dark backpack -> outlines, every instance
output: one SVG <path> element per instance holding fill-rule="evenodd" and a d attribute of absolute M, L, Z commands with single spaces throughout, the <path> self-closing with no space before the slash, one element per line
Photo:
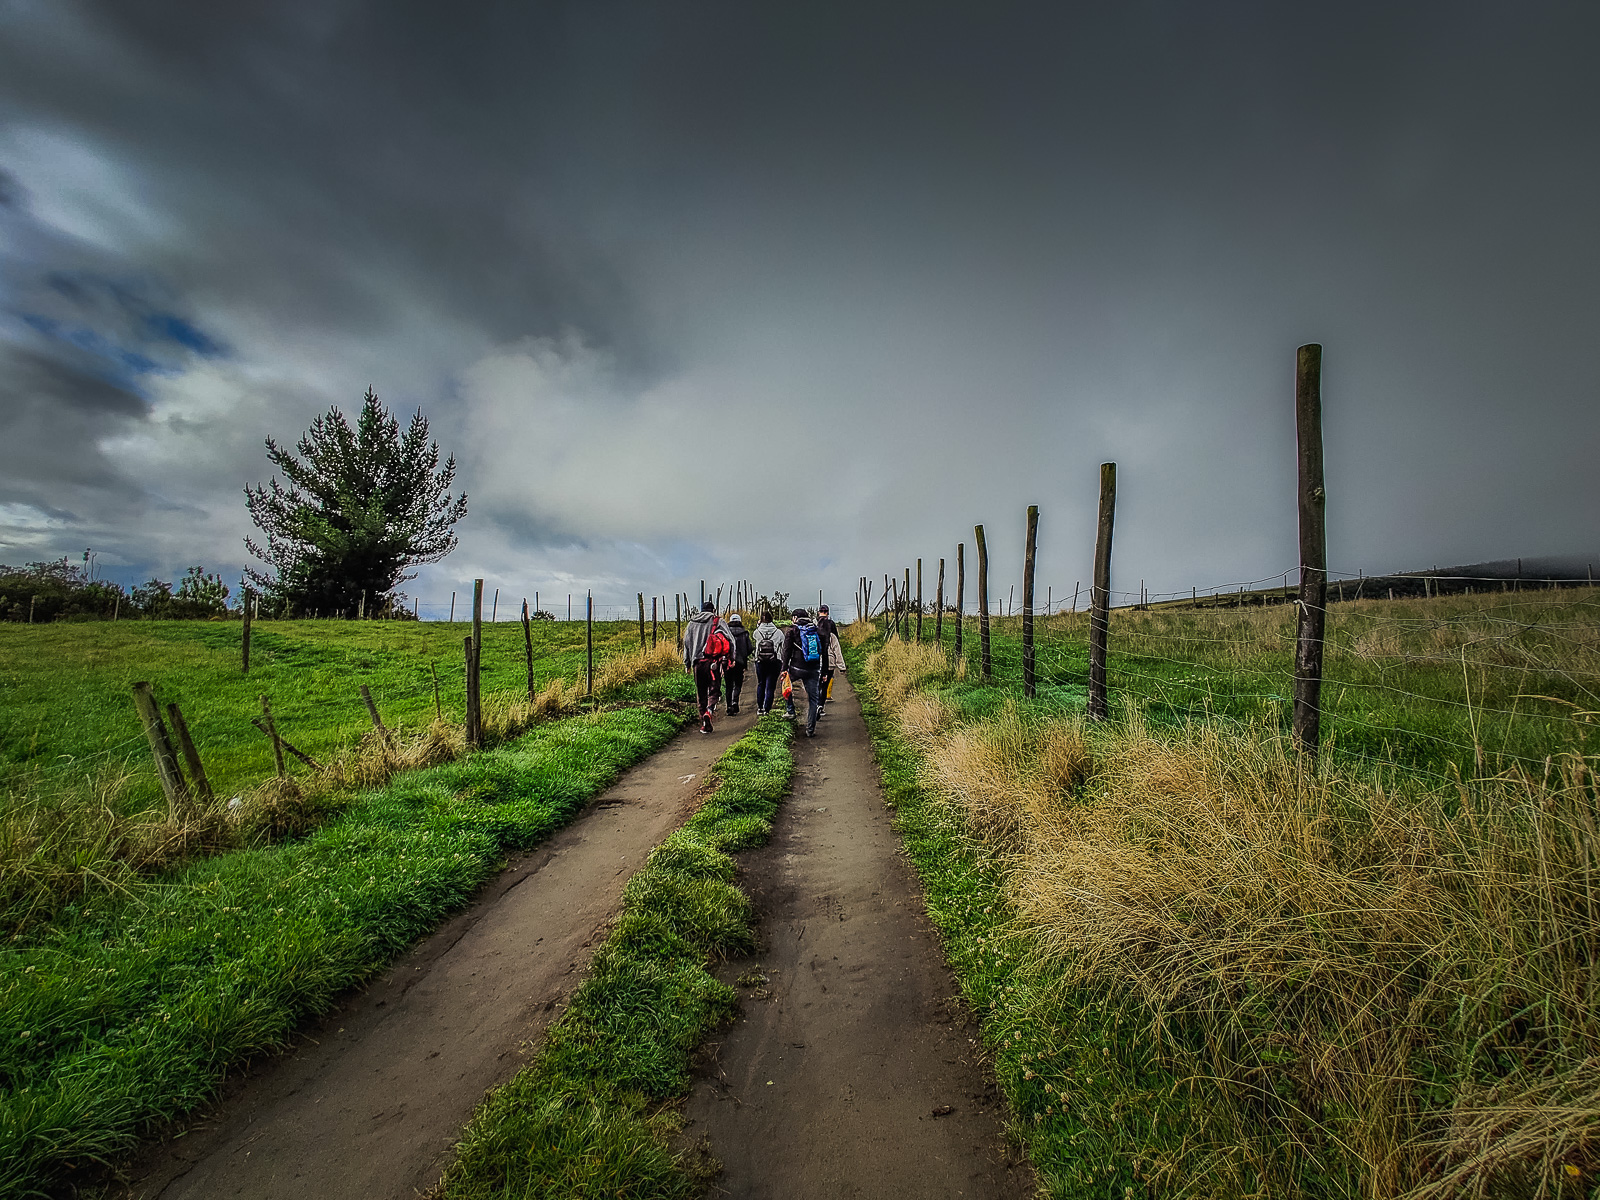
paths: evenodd
<path fill-rule="evenodd" d="M 712 664 L 725 664 L 733 652 L 732 643 L 721 627 L 718 616 L 713 615 L 710 630 L 700 656 L 700 661 Z"/>
<path fill-rule="evenodd" d="M 821 654 L 821 643 L 819 633 L 815 626 L 799 626 L 798 630 L 800 647 L 803 660 L 808 665 L 820 663 Z"/>
<path fill-rule="evenodd" d="M 777 641 L 781 638 L 781 631 L 774 630 L 772 634 L 758 634 L 756 641 L 756 651 L 755 655 L 758 661 L 774 661 L 780 657 Z"/>

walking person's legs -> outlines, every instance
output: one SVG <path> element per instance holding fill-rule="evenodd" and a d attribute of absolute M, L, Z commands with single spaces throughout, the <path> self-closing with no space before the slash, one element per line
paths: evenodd
<path fill-rule="evenodd" d="M 714 700 L 717 682 L 709 664 L 700 663 L 695 666 L 695 678 L 697 698 L 697 706 L 701 719 L 701 731 L 709 734 L 712 730 L 711 715 L 711 705 Z"/>
<path fill-rule="evenodd" d="M 730 716 L 738 713 L 740 698 L 746 667 L 735 664 L 727 670 L 727 686 L 728 712 Z"/>
<path fill-rule="evenodd" d="M 807 737 L 814 736 L 816 723 L 822 708 L 820 679 L 818 673 L 809 673 L 802 676 L 808 701 L 807 728 Z"/>
<path fill-rule="evenodd" d="M 775 661 L 767 662 L 757 661 L 756 666 L 757 692 L 757 712 L 759 716 L 770 711 L 775 697 L 780 670 L 780 665 Z"/>

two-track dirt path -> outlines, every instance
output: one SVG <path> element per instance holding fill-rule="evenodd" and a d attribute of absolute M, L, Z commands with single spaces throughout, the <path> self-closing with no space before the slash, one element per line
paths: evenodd
<path fill-rule="evenodd" d="M 580 817 L 538 849 L 515 860 L 468 910 L 423 941 L 369 987 L 353 995 L 292 1053 L 271 1062 L 180 1135 L 155 1148 L 136 1164 L 126 1195 L 171 1200 L 214 1200 L 225 1197 L 409 1198 L 435 1184 L 466 1121 L 487 1090 L 507 1080 L 522 1063 L 525 1044 L 541 1034 L 585 972 L 594 944 L 618 909 L 623 886 L 651 849 L 688 817 L 707 768 L 754 720 L 751 706 L 737 717 L 721 719 L 709 737 L 691 728 L 600 796 Z"/>
<path fill-rule="evenodd" d="M 844 1198 L 1022 1198 L 1033 1194 L 1032 1169 L 1003 1141 L 1003 1101 L 977 1051 L 975 1035 L 925 910 L 921 889 L 892 828 L 858 700 L 841 678 L 813 741 L 797 736 L 795 783 L 768 845 L 741 857 L 742 883 L 761 911 L 762 951 L 719 972 L 728 982 L 763 974 L 768 982 L 746 996 L 743 1017 L 709 1050 L 688 1105 L 687 1139 L 705 1137 L 725 1168 L 712 1191 L 744 1200 L 840 1200 Z"/>

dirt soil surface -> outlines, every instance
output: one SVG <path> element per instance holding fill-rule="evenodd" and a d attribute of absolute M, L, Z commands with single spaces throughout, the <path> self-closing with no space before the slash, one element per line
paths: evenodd
<path fill-rule="evenodd" d="M 705 1138 L 724 1168 L 712 1192 L 745 1200 L 839 1200 L 843 1198 L 1023 1198 L 1034 1194 L 1031 1166 L 1004 1140 L 1005 1103 L 979 1053 L 977 1036 L 925 910 L 922 891 L 891 824 L 859 702 L 840 678 L 813 740 L 797 735 L 795 784 L 768 846 L 741 856 L 742 884 L 761 910 L 762 952 L 718 971 L 726 981 L 743 983 L 743 1017 L 706 1053 L 687 1110 L 686 1140 Z"/>
<path fill-rule="evenodd" d="M 235 1197 L 403 1198 L 435 1185 L 468 1118 L 489 1089 L 509 1079 L 584 974 L 596 943 L 619 908 L 622 888 L 650 850 L 692 813 L 706 770 L 755 720 L 749 705 L 740 716 L 720 719 L 709 737 L 692 727 L 594 801 L 586 812 L 541 847 L 513 861 L 469 909 L 419 944 L 373 984 L 350 997 L 292 1052 L 251 1073 L 218 1104 L 146 1154 L 127 1172 L 125 1196 L 183 1200 Z"/>

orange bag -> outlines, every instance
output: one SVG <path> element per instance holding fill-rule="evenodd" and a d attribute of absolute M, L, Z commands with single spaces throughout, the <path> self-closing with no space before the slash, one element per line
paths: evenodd
<path fill-rule="evenodd" d="M 786 670 L 781 676 L 782 686 L 782 696 L 786 701 L 792 698 L 793 685 L 789 674 Z"/>

